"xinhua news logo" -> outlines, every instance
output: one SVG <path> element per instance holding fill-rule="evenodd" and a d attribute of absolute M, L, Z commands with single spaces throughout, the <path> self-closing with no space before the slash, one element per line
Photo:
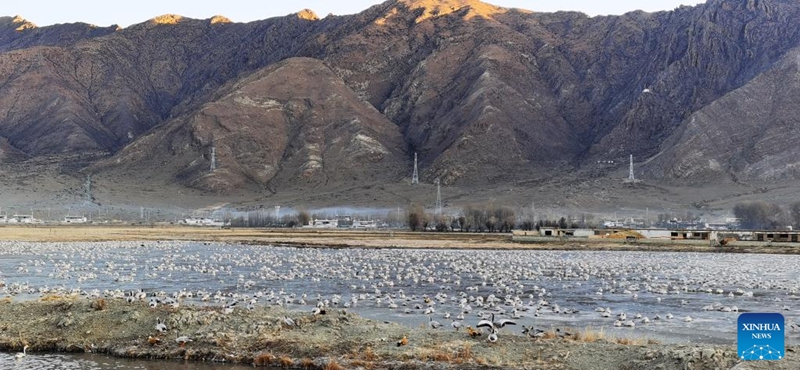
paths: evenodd
<path fill-rule="evenodd" d="M 785 342 L 785 337 L 784 328 L 785 320 L 783 315 L 775 313 L 744 313 L 739 316 L 738 321 L 738 350 L 739 358 L 746 361 L 757 361 L 761 360 L 770 361 L 780 360 L 784 358 Z"/>

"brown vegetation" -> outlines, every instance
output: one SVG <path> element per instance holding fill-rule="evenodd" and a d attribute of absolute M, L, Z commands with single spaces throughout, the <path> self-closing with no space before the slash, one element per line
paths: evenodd
<path fill-rule="evenodd" d="M 328 362 L 324 368 L 324 370 L 345 370 L 345 368 L 337 363 L 336 361 L 332 360 L 329 362 Z"/>
<path fill-rule="evenodd" d="M 271 354 L 267 353 L 263 353 L 256 356 L 253 362 L 254 366 L 268 366 L 273 362 L 274 358 L 275 357 Z"/>
<path fill-rule="evenodd" d="M 304 358 L 300 360 L 299 365 L 302 369 L 307 370 L 311 369 L 315 367 L 314 361 L 310 358 Z"/>
<path fill-rule="evenodd" d="M 95 310 L 100 311 L 105 309 L 107 304 L 105 299 L 103 298 L 99 298 L 92 301 L 91 308 Z"/>
<path fill-rule="evenodd" d="M 602 339 L 606 339 L 605 333 L 603 329 L 596 330 L 591 327 L 587 327 L 582 330 L 578 330 L 574 332 L 573 340 L 577 341 L 591 343 L 595 342 Z"/>
<path fill-rule="evenodd" d="M 278 358 L 278 362 L 281 366 L 286 367 L 290 367 L 294 365 L 294 361 L 289 357 L 284 355 L 285 356 L 281 356 Z"/>

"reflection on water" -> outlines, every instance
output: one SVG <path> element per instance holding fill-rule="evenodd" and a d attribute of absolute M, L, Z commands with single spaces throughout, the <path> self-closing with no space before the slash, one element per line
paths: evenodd
<path fill-rule="evenodd" d="M 122 369 L 129 370 L 236 370 L 253 369 L 249 366 L 239 365 L 216 364 L 197 362 L 186 362 L 135 360 L 109 357 L 104 355 L 90 354 L 43 354 L 31 353 L 19 360 L 14 353 L 0 353 L 0 369 L 31 370 L 112 370 Z"/>

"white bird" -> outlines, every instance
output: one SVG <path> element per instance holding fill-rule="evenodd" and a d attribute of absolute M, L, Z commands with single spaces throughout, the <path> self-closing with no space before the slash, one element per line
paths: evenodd
<path fill-rule="evenodd" d="M 160 318 L 157 318 L 157 323 L 155 327 L 155 330 L 161 333 L 163 333 L 168 330 L 167 326 L 164 323 Z"/>
<path fill-rule="evenodd" d="M 15 357 L 17 358 L 15 359 L 21 359 L 25 357 L 26 355 L 26 351 L 29 346 L 27 345 L 26 344 L 23 348 L 23 352 L 17 353 Z"/>
<path fill-rule="evenodd" d="M 433 320 L 432 317 L 429 316 L 429 322 L 428 324 L 429 328 L 434 329 L 438 329 L 443 326 L 442 325 L 440 322 L 436 321 Z"/>
<path fill-rule="evenodd" d="M 326 312 L 327 311 L 318 307 L 314 307 L 312 310 L 312 315 L 315 316 L 320 315 L 324 315 Z"/>
<path fill-rule="evenodd" d="M 188 342 L 192 342 L 193 340 L 187 336 L 177 336 L 177 332 L 175 341 L 182 347 L 184 347 Z"/>
<path fill-rule="evenodd" d="M 497 333 L 496 330 L 492 330 L 491 334 L 488 336 L 487 341 L 491 343 L 496 343 L 498 339 Z"/>
<path fill-rule="evenodd" d="M 684 322 L 692 322 L 693 320 L 690 316 L 686 316 L 684 319 Z"/>
<path fill-rule="evenodd" d="M 285 317 L 282 319 L 283 324 L 284 324 L 288 327 L 293 327 L 296 325 L 295 321 L 291 318 L 287 316 L 283 316 Z"/>
<path fill-rule="evenodd" d="M 234 307 L 238 304 L 238 301 L 235 300 L 232 302 L 224 305 L 223 310 L 223 314 L 230 314 L 234 311 Z"/>
<path fill-rule="evenodd" d="M 461 326 L 461 323 L 459 321 L 455 320 L 453 320 L 451 324 L 451 325 L 456 331 L 460 331 L 459 330 Z"/>

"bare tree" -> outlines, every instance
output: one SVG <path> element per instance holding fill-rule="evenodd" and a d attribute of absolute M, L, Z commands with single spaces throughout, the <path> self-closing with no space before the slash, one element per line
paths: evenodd
<path fill-rule="evenodd" d="M 768 230 L 773 230 L 781 228 L 788 218 L 785 211 L 778 205 L 760 201 L 755 202 L 741 203 L 734 206 L 733 211 L 734 215 L 741 220 L 741 227 L 745 229 Z"/>
<path fill-rule="evenodd" d="M 422 229 L 423 225 L 427 228 L 427 223 L 425 211 L 421 206 L 417 205 L 412 205 L 408 214 L 408 224 L 409 228 L 413 231 L 417 231 Z"/>
<path fill-rule="evenodd" d="M 311 220 L 311 217 L 308 212 L 304 210 L 300 210 L 297 215 L 297 219 L 299 224 L 302 225 L 309 225 Z"/>

